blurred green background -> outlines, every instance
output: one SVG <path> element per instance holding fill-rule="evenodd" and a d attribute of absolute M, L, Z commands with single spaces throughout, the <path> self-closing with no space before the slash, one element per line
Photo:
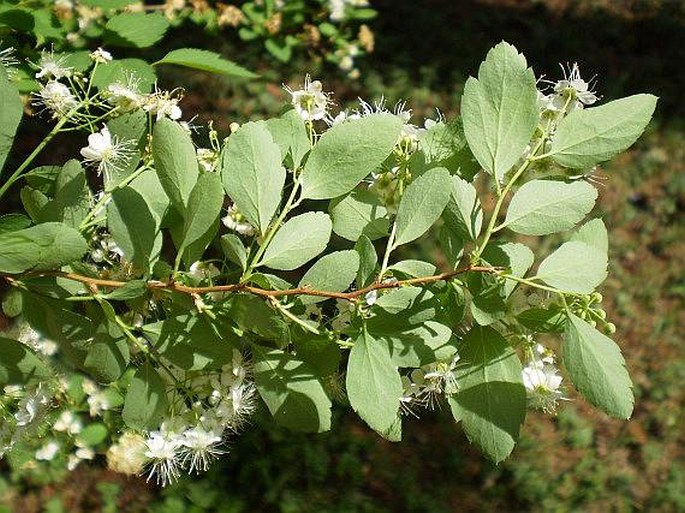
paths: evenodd
<path fill-rule="evenodd" d="M 203 33 L 184 30 L 165 40 L 171 48 L 189 44 L 217 50 L 264 75 L 262 81 L 238 84 L 204 74 L 177 71 L 164 77 L 165 86 L 185 86 L 184 113 L 197 112 L 201 120 L 215 119 L 224 132 L 230 123 L 277 113 L 286 97 L 281 83 L 299 84 L 307 71 L 322 79 L 340 106 L 351 105 L 359 95 L 369 100 L 385 95 L 390 104 L 405 98 L 419 120 L 439 109 L 449 117 L 457 113 L 463 83 L 491 46 L 505 38 L 525 54 L 538 75 L 560 76 L 559 62 L 578 61 L 584 76 L 597 75 L 597 91 L 607 100 L 638 92 L 650 92 L 661 96 L 657 113 L 645 136 L 629 151 L 601 169 L 604 180 L 596 213 L 604 218 L 610 232 L 610 277 L 603 286 L 604 306 L 613 322 L 635 384 L 636 409 L 631 422 L 613 420 L 593 410 L 569 390 L 573 401 L 563 403 L 556 417 L 530 412 L 522 431 L 521 443 L 509 460 L 496 467 L 484 460 L 469 444 L 446 410 L 407 421 L 405 440 L 393 445 L 372 434 L 353 414 L 337 412 L 332 433 L 302 436 L 271 427 L 267 417 L 259 416 L 209 473 L 161 491 L 140 480 L 113 474 L 100 465 L 83 465 L 65 477 L 29 471 L 19 476 L 0 466 L 0 511 L 37 512 L 368 512 L 576 511 L 580 512 L 685 511 L 685 351 L 681 334 L 685 328 L 685 100 L 685 3 L 681 0 L 426 0 L 422 1 L 374 0 L 380 16 L 371 24 L 376 36 L 376 52 L 362 64 L 360 81 L 352 81 L 304 57 L 284 67 L 237 40 L 209 39 Z"/>

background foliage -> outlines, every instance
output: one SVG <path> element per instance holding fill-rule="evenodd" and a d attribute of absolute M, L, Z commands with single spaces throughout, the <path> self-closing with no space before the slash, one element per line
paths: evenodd
<path fill-rule="evenodd" d="M 592 0 L 572 8 L 562 2 L 453 2 L 430 0 L 419 9 L 414 2 L 373 2 L 380 14 L 374 25 L 378 42 L 375 55 L 368 60 L 359 83 L 330 84 L 342 105 L 360 95 L 410 99 L 416 114 L 430 114 L 435 106 L 448 113 L 456 109 L 466 75 L 474 72 L 486 49 L 503 38 L 513 42 L 540 70 L 556 76 L 558 59 L 578 59 L 585 73 L 601 75 L 598 90 L 608 99 L 648 89 L 661 97 L 657 118 L 647 135 L 630 151 L 601 169 L 610 182 L 601 190 L 598 211 L 612 231 L 610 279 L 603 285 L 604 307 L 622 335 L 621 344 L 636 386 L 636 411 L 630 423 L 612 420 L 578 400 L 564 404 L 556 418 L 529 413 L 515 456 L 496 468 L 484 460 L 447 419 L 427 416 L 409 425 L 403 442 L 392 449 L 349 413 L 333 421 L 343 428 L 327 434 L 301 436 L 269 427 L 266 418 L 237 441 L 230 457 L 224 458 L 197 482 L 189 479 L 161 493 L 146 487 L 142 481 L 125 479 L 94 467 L 82 466 L 62 484 L 59 475 L 4 474 L 0 486 L 0 500 L 9 511 L 367 511 L 632 511 L 679 511 L 685 508 L 685 458 L 681 422 L 685 399 L 680 383 L 685 376 L 685 356 L 678 332 L 684 325 L 685 275 L 682 262 L 685 198 L 685 152 L 682 146 L 684 109 L 676 90 L 683 82 L 683 47 L 676 42 L 685 25 L 681 2 L 610 2 L 610 8 Z M 189 73 L 166 77 L 170 83 L 181 81 L 189 93 L 183 109 L 201 111 L 227 124 L 273 112 L 283 94 L 280 84 L 311 70 L 312 64 L 304 59 L 281 69 L 274 61 L 258 62 L 249 55 L 239 63 L 263 73 L 263 82 L 234 85 L 215 77 Z M 214 50 L 219 44 L 226 55 L 242 55 L 239 41 L 206 40 L 199 32 L 181 36 Z M 431 254 L 428 243 L 420 251 Z"/>

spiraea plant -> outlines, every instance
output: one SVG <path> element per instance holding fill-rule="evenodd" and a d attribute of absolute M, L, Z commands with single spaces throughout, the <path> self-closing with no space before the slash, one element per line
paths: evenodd
<path fill-rule="evenodd" d="M 235 125 L 224 139 L 209 125 L 207 147 L 197 147 L 199 129 L 184 121 L 177 94 L 143 85 L 135 75 L 95 80 L 113 61 L 104 49 L 91 54 L 91 65 L 76 71 L 57 60 L 35 72 L 42 85 L 34 100 L 54 129 L 23 162 L 6 170 L 0 195 L 25 209 L 0 216 L 0 275 L 4 315 L 13 322 L 0 340 L 1 450 L 11 459 L 73 467 L 103 453 L 112 469 L 148 475 L 164 486 L 186 472 L 201 472 L 228 450 L 227 440 L 243 428 L 256 408 L 264 408 L 286 429 L 314 432 L 330 430 L 333 402 L 353 409 L 380 437 L 400 441 L 403 422 L 417 422 L 425 408 L 449 412 L 486 456 L 498 463 L 512 453 L 528 408 L 554 413 L 573 385 L 592 405 L 615 417 L 629 419 L 634 401 L 628 372 L 596 290 L 607 275 L 608 232 L 601 219 L 587 219 L 598 197 L 596 166 L 629 147 L 641 134 L 654 112 L 656 97 L 644 93 L 603 104 L 573 64 L 556 83 L 539 80 L 515 47 L 503 42 L 490 51 L 475 78 L 468 78 L 461 102 L 461 118 L 413 124 L 408 109 L 364 102 L 355 110 L 332 113 L 333 99 L 321 82 L 306 77 L 303 86 L 287 88 L 291 106 L 278 118 Z M 22 100 L 5 70 L 0 70 L 0 164 L 4 164 L 22 116 Z M 82 133 L 83 147 L 73 160 L 32 169 L 32 162 L 57 132 Z M 434 242 L 436 263 L 397 257 L 420 239 Z M 535 254 L 517 235 L 554 237 L 549 254 Z"/>

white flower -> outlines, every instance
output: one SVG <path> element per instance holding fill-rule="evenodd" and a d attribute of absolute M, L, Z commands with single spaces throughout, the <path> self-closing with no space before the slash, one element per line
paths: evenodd
<path fill-rule="evenodd" d="M 581 108 L 585 105 L 593 105 L 599 98 L 591 88 L 590 84 L 581 78 L 579 68 L 577 63 L 573 63 L 566 72 L 562 65 L 562 70 L 564 74 L 564 79 L 557 82 L 554 87 L 555 92 L 564 96 L 570 96 L 580 103 L 575 107 Z"/>
<path fill-rule="evenodd" d="M 327 115 L 327 109 L 330 103 L 329 94 L 322 91 L 322 84 L 319 80 L 311 81 L 311 77 L 306 74 L 303 88 L 294 91 L 286 87 L 286 91 L 290 93 L 291 97 L 291 102 L 299 116 L 305 121 L 309 121 L 325 119 Z"/>
<path fill-rule="evenodd" d="M 371 306 L 375 304 L 378 298 L 378 291 L 374 289 L 366 294 L 365 297 L 365 302 L 367 306 Z"/>
<path fill-rule="evenodd" d="M 454 371 L 460 358 L 458 354 L 448 361 L 439 361 L 424 367 L 425 371 L 424 379 L 435 384 L 439 391 L 446 394 L 455 394 L 458 390 L 458 384 L 453 371 Z"/>
<path fill-rule="evenodd" d="M 529 404 L 532 408 L 542 410 L 549 413 L 553 413 L 556 409 L 558 401 L 564 399 L 563 394 L 560 389 L 563 378 L 558 374 L 558 370 L 554 364 L 554 360 L 550 351 L 544 349 L 541 345 L 537 344 L 533 349 L 533 354 L 531 358 L 523 369 L 522 374 L 523 383 L 526 389 Z"/>
<path fill-rule="evenodd" d="M 100 47 L 98 49 L 90 53 L 90 57 L 94 62 L 99 63 L 105 64 L 113 60 L 111 53 L 107 51 Z"/>
<path fill-rule="evenodd" d="M 147 96 L 144 101 L 143 108 L 148 112 L 156 116 L 156 119 L 159 120 L 166 117 L 172 120 L 176 120 L 180 119 L 182 115 L 182 111 L 178 105 L 181 98 L 179 96 L 175 96 L 176 90 L 171 92 L 156 90 L 154 93 Z"/>
<path fill-rule="evenodd" d="M 60 415 L 53 425 L 53 430 L 60 432 L 64 432 L 73 435 L 79 434 L 82 428 L 82 424 L 78 416 L 73 412 L 69 410 L 64 410 Z"/>
<path fill-rule="evenodd" d="M 38 385 L 35 391 L 26 394 L 20 401 L 18 405 L 18 408 L 14 415 L 17 426 L 28 426 L 38 418 L 39 418 L 48 404 L 50 399 L 46 392 L 42 389 L 42 385 Z"/>
<path fill-rule="evenodd" d="M 119 169 L 128 163 L 131 155 L 131 141 L 122 141 L 117 137 L 111 135 L 106 125 L 100 132 L 94 133 L 88 136 L 88 146 L 82 148 L 80 152 L 84 159 L 86 164 L 95 165 L 99 174 L 105 173 L 106 180 L 110 178 L 111 172 Z"/>
<path fill-rule="evenodd" d="M 145 97 L 139 93 L 139 82 L 132 75 L 127 78 L 127 83 L 125 84 L 118 82 L 109 85 L 107 89 L 107 101 L 112 105 L 116 107 L 123 113 L 134 111 L 143 108 L 145 101 Z"/>
<path fill-rule="evenodd" d="M 188 473 L 204 471 L 207 471 L 212 460 L 216 458 L 225 451 L 218 449 L 217 445 L 221 443 L 221 437 L 216 434 L 213 430 L 207 430 L 200 426 L 186 430 L 183 435 L 183 448 L 184 461 L 190 461 Z"/>
<path fill-rule="evenodd" d="M 35 79 L 56 80 L 70 76 L 72 68 L 65 65 L 66 60 L 64 56 L 56 57 L 53 51 L 48 52 L 42 51 L 38 64 L 39 70 L 35 75 Z"/>
<path fill-rule="evenodd" d="M 236 232 L 242 235 L 251 236 L 255 234 L 255 228 L 248 223 L 245 218 L 237 209 L 234 204 L 228 208 L 226 216 L 222 218 L 222 222 L 228 229 Z"/>
<path fill-rule="evenodd" d="M 46 84 L 41 86 L 38 93 L 34 93 L 36 98 L 34 103 L 39 106 L 43 106 L 53 113 L 53 117 L 63 116 L 80 104 L 77 99 L 72 93 L 66 85 L 56 81 L 51 81 Z"/>
<path fill-rule="evenodd" d="M 36 460 L 51 461 L 56 455 L 60 449 L 60 445 L 55 441 L 48 441 L 43 447 L 36 451 L 35 456 Z"/>
<path fill-rule="evenodd" d="M 14 399 L 20 399 L 23 394 L 23 387 L 20 385 L 7 385 L 3 388 L 3 392 L 6 397 Z"/>
<path fill-rule="evenodd" d="M 147 480 L 148 482 L 155 474 L 157 484 L 164 486 L 173 482 L 178 479 L 182 465 L 181 461 L 179 460 L 181 444 L 181 440 L 175 437 L 170 439 L 166 437 L 160 432 L 152 432 L 145 442 L 146 446 L 145 455 L 149 461 L 149 470 Z"/>

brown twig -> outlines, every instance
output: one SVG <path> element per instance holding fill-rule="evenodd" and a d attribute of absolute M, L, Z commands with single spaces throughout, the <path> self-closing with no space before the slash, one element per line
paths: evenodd
<path fill-rule="evenodd" d="M 282 290 L 267 290 L 242 283 L 200 287 L 187 286 L 176 282 L 165 282 L 153 280 L 146 283 L 149 290 L 164 290 L 195 295 L 222 292 L 245 292 L 264 297 L 278 297 L 302 295 L 317 296 L 352 301 L 374 290 L 389 289 L 415 285 L 423 285 L 440 281 L 446 281 L 458 275 L 468 272 L 493 273 L 500 271 L 501 268 L 469 265 L 459 269 L 430 276 L 414 278 L 403 280 L 375 283 L 363 288 L 348 292 L 339 292 L 311 289 L 306 286 Z M 120 288 L 124 286 L 129 282 L 94 278 L 69 272 L 44 272 L 30 273 L 30 276 L 55 276 L 85 284 L 91 289 L 99 287 Z M 8 281 L 16 281 L 17 277 L 5 276 Z"/>

